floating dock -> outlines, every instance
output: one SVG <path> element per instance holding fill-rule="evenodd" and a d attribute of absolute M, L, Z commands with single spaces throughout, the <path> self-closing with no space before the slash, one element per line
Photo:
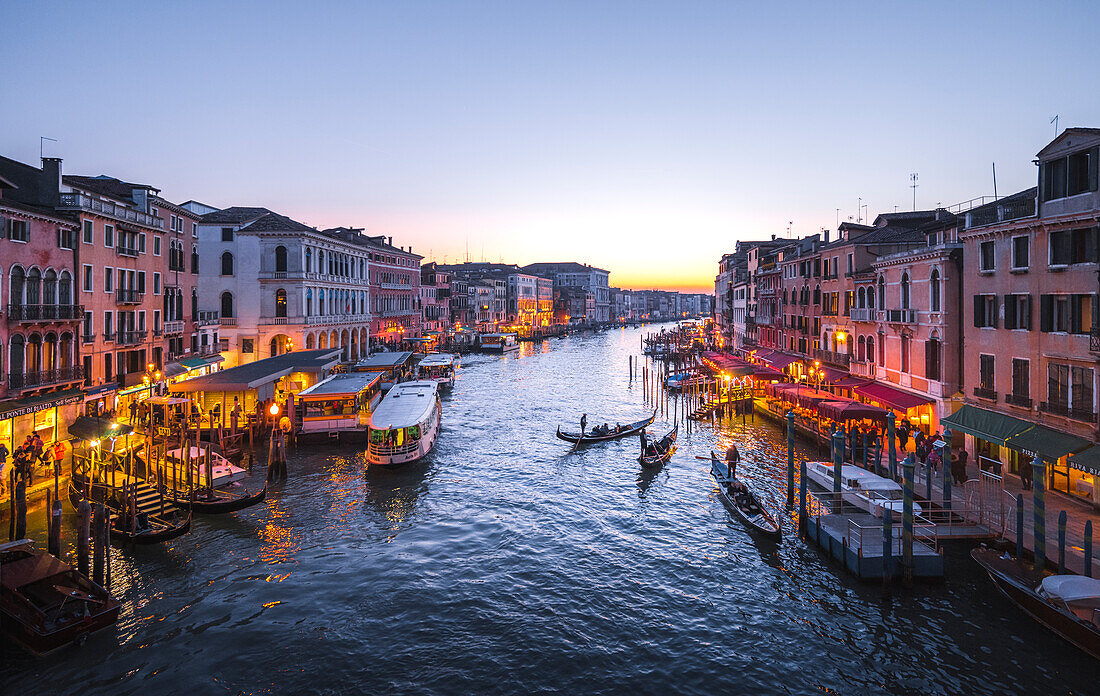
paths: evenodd
<path fill-rule="evenodd" d="M 862 580 L 879 580 L 901 576 L 903 572 L 902 528 L 900 524 L 893 524 L 889 557 L 885 553 L 882 519 L 864 512 L 842 512 L 806 516 L 805 537 L 815 543 Z M 944 574 L 944 560 L 933 538 L 928 536 L 927 530 L 919 530 L 914 535 L 912 569 L 912 578 L 942 578 Z"/>

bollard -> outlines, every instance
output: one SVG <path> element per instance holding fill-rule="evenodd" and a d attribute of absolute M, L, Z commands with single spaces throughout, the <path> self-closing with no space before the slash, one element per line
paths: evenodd
<path fill-rule="evenodd" d="M 1065 557 L 1067 517 L 1067 512 L 1063 510 L 1059 512 L 1058 523 L 1058 539 L 1059 553 L 1058 570 L 1059 574 L 1066 574 Z"/>
<path fill-rule="evenodd" d="M 61 539 L 62 505 L 60 499 L 55 495 L 52 497 L 47 489 L 48 549 L 49 553 L 59 558 L 61 554 Z"/>
<path fill-rule="evenodd" d="M 104 552 L 102 540 L 103 534 L 103 506 L 100 504 L 96 504 L 93 509 L 92 518 L 92 531 L 94 536 L 92 567 L 93 572 L 92 579 L 96 584 L 102 586 L 104 581 L 103 572 L 103 552 Z"/>
<path fill-rule="evenodd" d="M 90 558 L 90 552 L 89 548 L 90 536 L 90 506 L 85 498 L 82 497 L 77 507 L 78 527 L 77 550 L 77 565 L 79 573 L 85 577 L 89 576 Z"/>
<path fill-rule="evenodd" d="M 1087 577 L 1093 577 L 1093 565 L 1092 561 L 1093 551 L 1093 546 L 1092 542 L 1093 534 L 1093 525 L 1091 520 L 1087 520 L 1084 529 L 1084 570 Z"/>
<path fill-rule="evenodd" d="M 794 503 L 794 427 L 795 415 L 793 411 L 789 411 L 786 416 L 787 420 L 787 505 L 788 509 L 792 508 Z"/>
<path fill-rule="evenodd" d="M 15 539 L 22 539 L 26 537 L 27 519 L 26 486 L 26 476 L 19 476 L 16 480 L 15 486 L 12 494 L 15 501 Z"/>
<path fill-rule="evenodd" d="M 897 471 L 895 425 L 896 417 L 893 411 L 889 411 L 887 418 L 887 439 L 889 443 L 889 475 L 891 480 L 897 481 Z"/>
<path fill-rule="evenodd" d="M 805 536 L 806 526 L 807 490 L 807 483 L 806 462 L 804 457 L 800 463 L 799 496 L 799 522 L 800 530 Z"/>
<path fill-rule="evenodd" d="M 1046 559 L 1045 512 L 1045 465 L 1037 454 L 1032 460 L 1033 474 L 1033 520 L 1035 567 L 1041 571 L 1045 569 Z"/>
<path fill-rule="evenodd" d="M 883 508 L 883 580 L 884 586 L 893 576 L 892 539 L 892 518 L 894 513 L 891 509 Z"/>
<path fill-rule="evenodd" d="M 911 583 L 913 575 L 913 544 L 914 536 L 913 532 L 914 516 L 913 510 L 914 494 L 914 456 L 910 453 L 902 463 L 904 480 L 903 489 L 903 513 L 902 517 L 903 529 L 902 545 L 904 572 L 904 579 L 906 584 Z"/>
<path fill-rule="evenodd" d="M 951 447 L 950 442 L 952 433 L 949 428 L 943 432 L 944 444 L 941 449 L 941 464 L 943 471 L 943 478 L 942 482 L 943 494 L 943 509 L 950 515 L 952 508 L 952 493 L 951 486 L 952 482 L 951 469 Z"/>
<path fill-rule="evenodd" d="M 842 480 L 843 458 L 845 444 L 843 432 L 838 428 L 833 434 L 831 439 L 832 449 L 833 473 L 833 497 L 832 508 L 834 513 L 840 513 L 842 508 L 841 484 Z"/>
<path fill-rule="evenodd" d="M 863 469 L 870 470 L 870 458 L 868 448 L 868 434 L 865 430 L 862 434 L 862 443 Z"/>
<path fill-rule="evenodd" d="M 1016 499 L 1016 556 L 1017 560 L 1022 562 L 1023 554 L 1023 519 L 1024 515 L 1023 504 L 1023 493 L 1018 493 Z"/>

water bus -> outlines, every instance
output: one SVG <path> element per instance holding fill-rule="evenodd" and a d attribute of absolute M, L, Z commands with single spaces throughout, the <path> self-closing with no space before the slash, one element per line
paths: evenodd
<path fill-rule="evenodd" d="M 479 344 L 480 350 L 484 352 L 499 353 L 504 353 L 518 350 L 519 346 L 517 340 L 516 334 L 512 333 L 488 333 L 480 335 Z"/>
<path fill-rule="evenodd" d="M 387 391 L 395 385 L 412 377 L 414 353 L 405 351 L 399 352 L 386 352 L 376 353 L 360 360 L 350 368 L 348 372 L 364 372 L 378 374 L 382 376 L 381 390 Z"/>
<path fill-rule="evenodd" d="M 434 380 L 441 387 L 453 387 L 455 380 L 455 356 L 448 353 L 433 353 L 424 357 L 418 365 L 417 369 L 418 379 Z"/>
<path fill-rule="evenodd" d="M 295 419 L 298 435 L 303 436 L 322 434 L 331 438 L 339 438 L 342 434 L 365 435 L 370 415 L 382 399 L 383 374 L 372 372 L 352 372 L 336 374 L 299 393 L 295 400 Z"/>
<path fill-rule="evenodd" d="M 398 384 L 389 392 L 371 415 L 369 424 L 367 458 L 372 465 L 393 466 L 416 461 L 427 455 L 433 447 L 440 428 L 442 408 L 438 393 L 438 384 L 431 380 L 420 380 Z"/>
<path fill-rule="evenodd" d="M 903 489 L 900 484 L 853 465 L 841 465 L 841 489 L 842 499 L 878 517 L 882 516 L 884 509 L 890 509 L 899 519 L 903 510 Z M 831 462 L 818 461 L 806 463 L 808 478 L 827 491 L 832 491 L 834 483 L 833 474 L 834 470 Z M 914 501 L 913 506 L 913 515 L 922 514 L 922 507 Z"/>

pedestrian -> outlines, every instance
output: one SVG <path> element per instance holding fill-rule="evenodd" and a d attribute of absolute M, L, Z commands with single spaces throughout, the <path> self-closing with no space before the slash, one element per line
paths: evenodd
<path fill-rule="evenodd" d="M 914 444 L 914 451 L 922 463 L 924 462 L 927 456 L 927 451 L 924 446 L 926 439 L 924 433 L 919 429 L 917 429 L 912 436 Z"/>
<path fill-rule="evenodd" d="M 137 415 L 138 407 L 136 400 L 130 402 L 128 409 L 129 413 L 130 423 L 131 425 L 136 424 L 136 419 Z"/>
<path fill-rule="evenodd" d="M 897 428 L 896 433 L 899 445 L 899 451 L 903 453 L 907 451 L 907 446 L 909 438 L 909 427 L 907 422 L 903 421 L 901 425 Z"/>
<path fill-rule="evenodd" d="M 7 446 L 2 442 L 0 442 L 0 491 L 4 490 L 7 484 L 9 464 L 8 463 L 9 452 Z"/>
<path fill-rule="evenodd" d="M 587 423 L 587 415 L 585 412 L 580 419 L 581 433 L 582 437 L 584 435 Z"/>
<path fill-rule="evenodd" d="M 968 452 L 964 449 L 960 449 L 958 453 L 953 457 L 951 466 L 953 482 L 957 484 L 965 484 L 967 475 L 966 468 L 968 457 Z"/>
<path fill-rule="evenodd" d="M 52 451 L 54 462 L 54 471 L 55 477 L 61 476 L 62 464 L 65 454 L 65 446 L 63 441 L 57 440 L 53 446 Z"/>
<path fill-rule="evenodd" d="M 1033 485 L 1033 481 L 1032 468 L 1030 462 L 1023 462 L 1020 468 L 1020 477 L 1024 490 L 1031 490 Z"/>

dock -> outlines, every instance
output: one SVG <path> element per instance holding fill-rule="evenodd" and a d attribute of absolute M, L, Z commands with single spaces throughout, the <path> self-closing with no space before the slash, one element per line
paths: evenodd
<path fill-rule="evenodd" d="M 900 576 L 903 569 L 902 531 L 900 524 L 893 525 L 889 558 L 885 553 L 882 519 L 865 512 L 843 511 L 808 516 L 805 527 L 805 538 L 813 542 L 862 580 L 873 581 Z M 914 534 L 912 571 L 912 578 L 937 579 L 944 577 L 944 560 L 935 540 L 924 531 Z"/>

